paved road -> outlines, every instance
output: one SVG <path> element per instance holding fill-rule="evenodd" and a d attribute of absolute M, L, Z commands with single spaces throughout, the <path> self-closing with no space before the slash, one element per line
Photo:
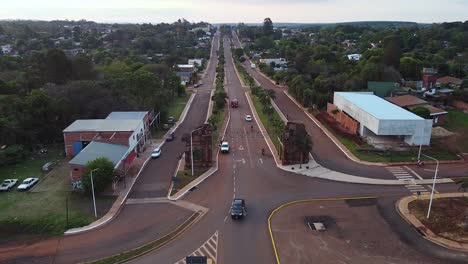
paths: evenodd
<path fill-rule="evenodd" d="M 264 139 L 258 135 L 259 128 L 255 122 L 246 122 L 244 118 L 246 114 L 251 114 L 245 95 L 245 90 L 235 74 L 229 47 L 229 41 L 225 38 L 226 75 L 228 96 L 239 100 L 240 108 L 230 109 L 231 120 L 228 126 L 225 139 L 230 142 L 232 151 L 228 154 L 220 155 L 220 170 L 203 183 L 193 192 L 186 196 L 185 200 L 211 209 L 206 216 L 181 237 L 158 250 L 134 260 L 128 263 L 152 263 L 156 260 L 166 263 L 181 263 L 180 260 L 202 248 L 214 233 L 218 233 L 218 242 L 216 251 L 217 263 L 249 263 L 274 263 L 275 261 L 268 234 L 266 221 L 271 210 L 283 203 L 296 199 L 313 198 L 364 196 L 374 195 L 390 197 L 400 197 L 411 193 L 402 186 L 375 186 L 339 183 L 309 178 L 279 170 L 276 166 L 271 155 L 261 156 L 261 148 L 268 149 Z M 245 198 L 247 205 L 247 217 L 240 221 L 231 220 L 229 216 L 230 203 L 234 197 Z M 252 124 L 255 130 L 249 129 Z"/>
<path fill-rule="evenodd" d="M 285 88 L 276 85 L 258 72 L 259 70 L 250 68 L 250 61 L 246 60 L 243 64 L 244 67 L 251 76 L 260 83 L 263 88 L 275 90 L 276 95 L 275 102 L 283 113 L 288 116 L 290 121 L 298 121 L 304 123 L 308 132 L 311 136 L 314 143 L 314 147 L 312 153 L 318 163 L 327 168 L 337 171 L 349 174 L 373 178 L 394 179 L 394 177 L 389 171 L 382 167 L 378 166 L 372 166 L 364 165 L 354 162 L 348 158 L 298 106 L 288 98 L 284 92 Z M 468 163 L 462 163 L 460 164 L 444 164 L 440 166 L 439 173 L 439 177 L 468 177 Z M 413 165 L 409 167 L 424 178 L 433 178 L 435 165 L 428 165 L 424 168 L 418 168 Z M 239 48 L 241 46 L 236 34 L 234 34 L 233 41 L 235 47 Z"/>

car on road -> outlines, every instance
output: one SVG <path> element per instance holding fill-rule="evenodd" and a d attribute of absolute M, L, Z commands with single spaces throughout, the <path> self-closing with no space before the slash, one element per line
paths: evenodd
<path fill-rule="evenodd" d="M 151 158 L 159 158 L 161 155 L 161 149 L 162 148 L 158 147 L 154 149 L 151 154 Z"/>
<path fill-rule="evenodd" d="M 233 99 L 231 102 L 231 107 L 233 108 L 237 108 L 239 105 L 239 103 L 237 99 Z"/>
<path fill-rule="evenodd" d="M 28 178 L 26 179 L 16 188 L 20 191 L 24 191 L 29 189 L 35 185 L 39 180 L 38 178 Z"/>
<path fill-rule="evenodd" d="M 220 146 L 220 149 L 222 153 L 228 153 L 230 149 L 229 144 L 228 142 L 223 141 Z"/>
<path fill-rule="evenodd" d="M 0 183 L 0 191 L 7 191 L 13 187 L 13 186 L 17 184 L 18 180 L 16 179 L 5 179 L 2 183 L 1 185 Z"/>
<path fill-rule="evenodd" d="M 231 210 L 231 218 L 234 219 L 239 219 L 244 217 L 246 212 L 245 209 L 245 200 L 243 199 L 235 198 L 232 203 Z"/>
<path fill-rule="evenodd" d="M 175 136 L 173 132 L 172 132 L 167 136 L 166 141 L 173 141 L 175 138 Z"/>
<path fill-rule="evenodd" d="M 250 115 L 246 115 L 245 118 L 246 121 L 251 122 L 252 120 L 252 116 Z"/>

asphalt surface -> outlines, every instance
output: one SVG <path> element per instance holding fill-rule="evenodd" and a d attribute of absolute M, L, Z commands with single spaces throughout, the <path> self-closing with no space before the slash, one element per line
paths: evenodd
<path fill-rule="evenodd" d="M 346 197 L 363 196 L 380 196 L 383 200 L 379 207 L 379 212 L 397 234 L 408 232 L 411 228 L 400 218 L 395 215 L 394 203 L 397 198 L 411 194 L 402 186 L 379 186 L 342 183 L 311 178 L 283 171 L 277 168 L 255 121 L 249 122 L 245 121 L 245 115 L 253 113 L 248 105 L 245 92 L 234 70 L 228 38 L 225 38 L 224 48 L 226 60 L 226 87 L 230 98 L 237 98 L 240 104 L 239 108 L 229 109 L 231 117 L 225 138 L 231 144 L 231 153 L 219 155 L 219 170 L 186 196 L 184 200 L 208 208 L 208 212 L 180 237 L 164 246 L 128 263 L 175 263 L 197 250 L 218 231 L 219 237 L 216 254 L 218 258 L 216 263 L 276 263 L 268 232 L 267 219 L 272 210 L 281 204 L 294 200 L 310 198 Z M 66 247 L 70 250 L 57 251 L 58 260 L 69 256 L 82 256 L 75 261 L 87 260 L 97 252 L 103 256 L 114 255 L 116 250 L 124 250 L 118 246 L 130 248 L 151 238 L 155 238 L 154 232 L 160 232 L 158 227 L 164 224 L 155 219 L 162 215 L 173 215 L 165 221 L 176 221 L 183 218 L 186 211 L 177 212 L 169 208 L 157 208 L 153 203 L 152 204 L 126 205 L 120 215 L 106 226 L 106 234 L 100 234 L 100 229 L 72 238 L 76 240 L 90 241 L 94 244 L 109 241 L 90 254 L 91 246 L 81 241 L 82 247 Z M 205 80 L 190 109 L 186 120 L 176 132 L 176 141 L 164 144 L 160 160 L 152 160 L 135 185 L 129 197 L 142 198 L 165 196 L 179 156 L 185 147 L 180 140 L 181 135 L 202 124 L 206 117 L 207 104 L 204 93 L 209 91 L 210 82 Z M 312 134 L 315 138 L 314 147 L 315 155 L 321 156 L 319 162 L 362 176 L 381 174 L 394 179 L 392 174 L 383 168 L 352 163 L 335 150 L 328 149 L 336 147 L 327 143 L 328 137 Z M 232 220 L 229 216 L 230 205 L 234 197 L 245 198 L 247 207 L 247 216 L 241 220 Z M 451 258 L 454 252 L 432 244 L 415 248 L 425 254 L 437 251 L 443 256 Z M 413 233 L 399 237 L 408 247 L 420 244 L 422 238 Z M 206 79 L 214 80 L 216 56 L 212 56 Z M 43 255 L 26 262 L 10 262 L 13 263 L 50 263 Z M 113 234 L 119 234 L 125 231 L 130 233 L 135 231 L 138 238 L 117 236 L 110 240 Z M 453 185 L 441 185 L 439 191 L 453 191 L 457 187 Z M 140 220 L 149 225 L 138 228 Z M 291 111 L 297 111 L 288 98 Z M 261 153 L 262 148 L 268 151 L 264 157 Z M 295 112 L 298 118 L 302 118 L 300 112 Z M 312 124 L 308 124 L 308 129 L 314 129 Z M 456 260 L 465 256 L 455 256 Z M 281 97 L 287 104 L 286 98 Z M 63 236 L 64 240 L 71 239 Z"/>
<path fill-rule="evenodd" d="M 246 60 L 243 64 L 244 67 L 251 76 L 260 83 L 261 87 L 274 90 L 276 98 L 274 100 L 284 115 L 288 117 L 290 121 L 298 121 L 304 123 L 309 134 L 312 138 L 313 144 L 312 154 L 318 163 L 327 168 L 337 171 L 353 175 L 373 178 L 390 179 L 394 179 L 393 175 L 383 167 L 379 166 L 372 166 L 359 164 L 347 158 L 346 156 L 318 126 L 284 93 L 285 88 L 277 86 L 268 79 L 259 73 L 257 69 L 251 69 L 250 64 L 250 60 Z M 468 166 L 466 162 L 459 164 L 442 164 L 439 169 L 439 177 L 464 177 L 468 176 Z M 423 168 L 418 168 L 414 165 L 408 166 L 424 178 L 433 178 L 435 165 L 428 165 Z M 237 37 L 234 33 L 233 42 L 235 47 L 240 49 L 241 45 Z"/>
<path fill-rule="evenodd" d="M 258 135 L 259 128 L 255 121 L 249 122 L 245 121 L 245 115 L 253 113 L 248 105 L 245 91 L 235 73 L 228 39 L 225 37 L 226 77 L 226 85 L 230 99 L 236 98 L 239 102 L 239 108 L 230 109 L 231 118 L 227 130 L 225 138 L 230 144 L 232 151 L 228 154 L 221 154 L 219 160 L 219 170 L 184 198 L 188 201 L 211 209 L 205 216 L 181 237 L 158 250 L 131 261 L 129 263 L 163 263 L 176 263 L 202 246 L 215 232 L 219 232 L 219 240 L 217 250 L 217 263 L 276 263 L 268 232 L 267 223 L 268 216 L 273 209 L 282 204 L 293 200 L 311 198 L 367 196 L 401 197 L 410 194 L 403 186 L 376 186 L 340 183 L 309 178 L 279 170 L 276 166 L 270 152 L 262 157 L 261 148 L 268 150 L 264 139 Z M 229 209 L 233 198 L 242 198 L 246 200 L 247 214 L 243 220 L 231 220 L 229 214 Z M 394 210 L 394 205 L 387 205 L 387 210 Z"/>

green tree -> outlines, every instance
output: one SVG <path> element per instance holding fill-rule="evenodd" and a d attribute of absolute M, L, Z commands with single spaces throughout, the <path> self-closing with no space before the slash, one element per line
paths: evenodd
<path fill-rule="evenodd" d="M 383 63 L 389 66 L 392 66 L 398 69 L 401 55 L 401 41 L 399 36 L 395 35 L 392 35 L 385 38 L 384 37 L 383 44 L 384 48 Z"/>
<path fill-rule="evenodd" d="M 412 112 L 417 115 L 425 119 L 430 119 L 430 112 L 427 108 L 423 107 L 417 107 L 413 109 L 412 108 Z"/>
<path fill-rule="evenodd" d="M 101 157 L 87 163 L 85 170 L 82 176 L 82 182 L 84 190 L 89 193 L 92 191 L 91 180 L 91 171 L 93 171 L 93 183 L 95 192 L 99 193 L 105 190 L 105 188 L 109 186 L 117 175 L 116 171 L 114 168 L 114 164 L 108 158 Z"/>
<path fill-rule="evenodd" d="M 420 73 L 422 69 L 423 63 L 421 60 L 416 59 L 412 57 L 405 57 L 407 56 L 400 58 L 400 71 L 404 78 L 411 79 L 417 79 L 420 77 Z"/>
<path fill-rule="evenodd" d="M 76 57 L 75 57 L 72 62 L 72 71 L 73 79 L 76 80 L 91 80 L 96 79 L 97 75 L 97 73 L 94 68 L 94 65 L 92 61 L 88 56 L 84 55 L 80 55 Z"/>
<path fill-rule="evenodd" d="M 72 67 L 70 62 L 63 51 L 58 49 L 52 49 L 47 51 L 46 58 L 46 68 L 47 80 L 54 83 L 59 84 L 63 84 L 70 79 L 72 72 Z"/>
<path fill-rule="evenodd" d="M 265 36 L 269 36 L 273 35 L 273 23 L 271 19 L 269 18 L 265 18 L 263 22 L 263 32 Z"/>

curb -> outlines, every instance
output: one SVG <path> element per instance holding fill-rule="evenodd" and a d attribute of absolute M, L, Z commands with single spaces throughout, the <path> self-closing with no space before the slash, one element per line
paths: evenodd
<path fill-rule="evenodd" d="M 416 218 L 416 217 L 409 212 L 408 205 L 411 201 L 418 200 L 418 198 L 413 195 L 407 196 L 400 199 L 395 203 L 395 208 L 399 215 L 411 226 L 419 233 L 425 234 L 421 236 L 427 240 L 438 245 L 451 250 L 455 250 L 463 252 L 468 252 L 468 243 L 462 243 L 450 240 L 436 235 Z M 468 193 L 445 193 L 443 194 L 438 194 L 437 199 L 443 198 L 460 197 L 468 197 Z M 430 197 L 421 197 L 419 199 L 424 200 L 428 200 Z"/>
<path fill-rule="evenodd" d="M 292 97 L 287 91 L 283 91 L 288 98 L 293 102 L 318 126 L 332 141 L 346 156 L 346 157 L 354 162 L 365 165 L 376 166 L 390 166 L 411 165 L 415 165 L 415 162 L 388 162 L 384 163 L 380 162 L 371 162 L 363 161 L 358 158 L 345 147 L 338 139 L 313 116 Z M 461 163 L 465 163 L 468 161 L 460 160 L 448 160 L 444 161 L 439 161 L 439 164 L 448 164 Z M 432 161 L 423 161 L 427 164 L 436 164 L 436 162 Z"/>
<path fill-rule="evenodd" d="M 250 96 L 251 92 L 245 92 L 249 106 L 250 107 L 256 121 L 260 128 L 260 131 L 265 139 L 267 145 L 269 149 L 272 154 L 277 167 L 280 168 L 279 157 L 277 157 L 278 153 L 276 147 L 273 143 L 262 122 L 258 115 L 257 111 L 251 100 Z"/>
<path fill-rule="evenodd" d="M 87 232 L 98 228 L 103 226 L 108 223 L 116 217 L 120 212 L 124 204 L 134 185 L 142 172 L 151 158 L 151 155 L 149 155 L 138 172 L 135 178 L 124 197 L 122 198 L 119 196 L 114 203 L 110 210 L 104 216 L 88 225 L 81 228 L 76 228 L 70 229 L 64 232 L 64 235 L 75 235 Z M 164 135 L 163 140 L 159 145 L 161 148 L 165 143 L 165 139 L 169 133 L 175 131 L 180 125 L 184 121 L 188 111 L 191 105 L 195 96 L 193 92 L 187 103 L 181 115 L 180 119 L 175 126 L 171 129 Z M 118 206 L 114 213 L 110 213 L 110 212 L 114 206 Z M 102 221 L 99 223 L 94 225 L 97 221 Z"/>
<path fill-rule="evenodd" d="M 172 231 L 165 235 L 160 238 L 145 244 L 145 245 L 111 256 L 88 262 L 83 262 L 81 263 L 91 264 L 106 263 L 113 258 L 123 254 L 129 253 L 149 246 L 149 248 L 140 253 L 133 256 L 128 256 L 130 257 L 112 263 L 124 263 L 128 261 L 142 256 L 152 251 L 162 247 L 167 244 L 176 239 L 202 218 L 206 212 L 197 211 L 193 214 L 185 221 L 177 227 Z M 160 240 L 164 241 L 153 246 L 150 244 L 156 243 Z"/>
<path fill-rule="evenodd" d="M 219 149 L 218 149 L 215 160 L 216 166 L 215 168 L 211 168 L 206 172 L 195 179 L 180 190 L 177 193 L 172 196 L 169 195 L 170 191 L 169 192 L 168 197 L 167 195 L 168 200 L 175 201 L 180 199 L 191 189 L 195 186 L 199 185 L 201 183 L 217 171 L 218 171 L 219 165 L 219 153 L 220 153 Z M 228 118 L 222 134 L 222 139 L 226 133 L 230 120 L 231 117 L 229 103 L 227 103 L 227 108 Z M 225 75 L 224 83 L 224 85 L 226 80 L 226 76 Z M 227 86 L 224 86 L 225 91 L 227 88 Z M 214 87 L 215 88 L 211 91 L 214 92 L 216 88 Z M 211 99 L 210 97 L 210 101 L 211 103 Z"/>
<path fill-rule="evenodd" d="M 339 198 L 341 197 L 333 198 L 319 198 L 305 199 L 288 202 L 278 206 L 271 212 L 267 220 L 268 225 L 268 229 L 270 236 L 270 238 L 275 256 L 277 264 L 280 264 L 280 259 L 278 253 L 277 246 L 276 246 L 271 225 L 271 220 L 274 215 L 280 210 L 285 207 L 299 203 L 311 202 L 324 201 L 334 201 L 353 200 L 370 199 L 374 199 L 379 198 L 376 196 L 366 196 L 362 197 L 351 197 L 345 198 L 347 197 Z"/>

